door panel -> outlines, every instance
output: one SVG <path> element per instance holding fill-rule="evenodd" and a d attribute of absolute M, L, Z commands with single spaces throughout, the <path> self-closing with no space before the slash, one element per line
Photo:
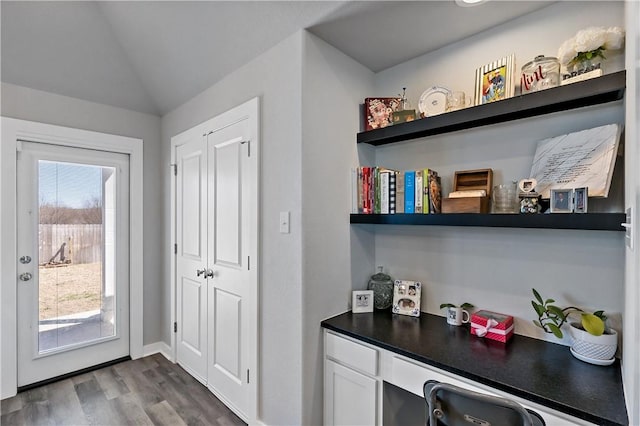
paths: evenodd
<path fill-rule="evenodd" d="M 241 377 L 240 366 L 241 362 L 240 357 L 241 349 L 239 325 L 241 321 L 241 297 L 218 288 L 215 291 L 215 301 L 214 314 L 216 318 L 214 322 L 215 328 L 213 331 L 215 341 L 213 357 L 213 368 L 225 373 L 233 380 L 240 384 L 242 380 Z"/>
<path fill-rule="evenodd" d="M 208 154 L 208 174 L 209 226 L 208 241 L 210 265 L 216 275 L 209 281 L 209 328 L 209 351 L 211 355 L 208 373 L 208 386 L 234 410 L 242 416 L 247 414 L 248 361 L 249 311 L 245 307 L 252 287 L 249 267 L 250 209 L 256 209 L 255 204 L 249 201 L 250 188 L 249 181 L 251 160 L 250 153 L 250 133 L 249 120 L 246 118 L 207 134 Z"/>
<path fill-rule="evenodd" d="M 215 256 L 214 263 L 230 266 L 241 267 L 240 262 L 241 249 L 240 245 L 241 237 L 241 216 L 242 212 L 240 194 L 242 182 L 240 178 L 242 161 L 241 152 L 241 138 L 236 138 L 213 145 L 214 153 L 213 181 L 216 189 L 222 188 L 225 190 L 215 190 L 216 199 L 213 212 L 215 223 L 215 246 L 214 250 Z"/>
<path fill-rule="evenodd" d="M 206 278 L 202 272 L 207 266 L 206 249 L 206 192 L 206 158 L 204 141 L 200 130 L 194 130 L 186 135 L 186 142 L 176 149 L 177 174 L 176 179 L 176 210 L 177 232 L 176 239 L 178 248 L 176 259 L 176 311 L 177 325 L 176 352 L 177 362 L 202 383 L 206 383 L 207 370 L 207 291 Z"/>
<path fill-rule="evenodd" d="M 129 159 L 127 155 L 29 142 L 24 142 L 18 157 L 18 245 L 22 270 L 29 269 L 18 278 L 18 385 L 22 386 L 129 355 L 129 260 L 128 187 Z"/>

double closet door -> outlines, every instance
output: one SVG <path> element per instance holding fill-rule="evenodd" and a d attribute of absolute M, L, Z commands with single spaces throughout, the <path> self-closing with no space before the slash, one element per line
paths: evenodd
<path fill-rule="evenodd" d="M 235 109 L 173 138 L 176 171 L 175 176 L 175 235 L 176 239 L 175 288 L 176 313 L 174 326 L 177 362 L 206 386 L 239 416 L 247 421 L 255 416 L 255 404 L 257 365 L 257 166 L 257 120 L 253 121 L 251 115 L 239 114 Z"/>

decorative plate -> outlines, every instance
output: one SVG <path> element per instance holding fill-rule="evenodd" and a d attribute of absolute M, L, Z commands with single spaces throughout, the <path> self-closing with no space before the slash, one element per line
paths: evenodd
<path fill-rule="evenodd" d="M 446 112 L 446 96 L 452 92 L 448 88 L 435 86 L 424 91 L 419 99 L 418 108 L 421 114 L 426 117 L 437 115 Z"/>

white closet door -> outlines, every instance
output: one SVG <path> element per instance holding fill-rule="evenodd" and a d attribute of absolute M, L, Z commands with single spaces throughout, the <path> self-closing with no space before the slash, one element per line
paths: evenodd
<path fill-rule="evenodd" d="M 186 141 L 176 148 L 176 162 L 177 166 L 176 187 L 176 240 L 177 244 L 176 265 L 176 322 L 177 362 L 198 380 L 206 384 L 207 372 L 207 282 L 206 278 L 207 252 L 206 240 L 207 236 L 207 192 L 206 185 L 207 161 L 206 148 L 201 130 L 196 128 L 182 135 Z"/>

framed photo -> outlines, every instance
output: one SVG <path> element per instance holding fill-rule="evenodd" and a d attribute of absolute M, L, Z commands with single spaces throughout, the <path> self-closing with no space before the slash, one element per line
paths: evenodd
<path fill-rule="evenodd" d="M 400 111 L 402 108 L 402 98 L 399 97 L 395 98 L 365 98 L 365 130 L 367 131 L 386 127 L 393 124 L 393 112 Z"/>
<path fill-rule="evenodd" d="M 580 188 L 576 188 L 572 191 L 574 191 L 574 213 L 587 213 L 588 195 L 588 187 L 582 187 Z"/>
<path fill-rule="evenodd" d="M 573 212 L 573 189 L 550 189 L 550 213 L 569 213 Z"/>
<path fill-rule="evenodd" d="M 394 280 L 394 293 L 392 311 L 394 313 L 412 316 L 416 317 L 420 316 L 421 283 L 419 282 L 406 280 Z"/>
<path fill-rule="evenodd" d="M 365 290 L 361 291 L 352 291 L 352 313 L 360 313 L 373 312 L 374 308 L 374 298 L 372 290 Z"/>
<path fill-rule="evenodd" d="M 515 73 L 515 55 L 512 54 L 491 63 L 476 69 L 475 97 L 475 105 L 480 105 L 513 97 L 515 92 Z"/>

